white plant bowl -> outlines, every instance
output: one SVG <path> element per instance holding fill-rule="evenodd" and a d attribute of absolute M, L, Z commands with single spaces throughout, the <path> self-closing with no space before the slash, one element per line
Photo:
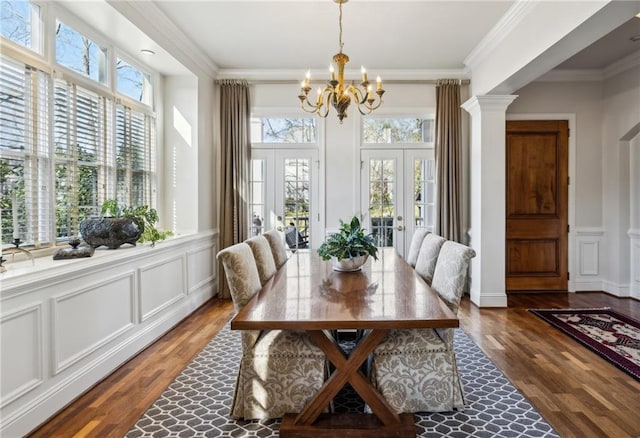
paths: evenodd
<path fill-rule="evenodd" d="M 338 260 L 336 257 L 332 257 L 330 260 L 333 266 L 333 269 L 337 271 L 348 272 L 359 271 L 366 262 L 368 260 L 369 254 L 364 255 L 352 258 L 347 258 Z"/>

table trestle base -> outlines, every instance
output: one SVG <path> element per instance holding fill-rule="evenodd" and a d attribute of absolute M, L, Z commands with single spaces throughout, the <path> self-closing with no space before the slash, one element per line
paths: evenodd
<path fill-rule="evenodd" d="M 413 414 L 408 413 L 400 414 L 400 422 L 392 425 L 383 425 L 374 414 L 348 413 L 321 414 L 312 425 L 302 425 L 294 423 L 297 415 L 292 413 L 284 415 L 280 430 L 280 438 L 334 438 L 338 437 L 345 438 L 371 437 L 380 438 L 415 438 L 417 434 Z"/>

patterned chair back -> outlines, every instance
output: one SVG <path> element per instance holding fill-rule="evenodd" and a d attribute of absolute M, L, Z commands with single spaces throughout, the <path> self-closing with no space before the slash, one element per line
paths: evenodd
<path fill-rule="evenodd" d="M 245 242 L 249 245 L 254 256 L 258 271 L 261 285 L 264 285 L 275 274 L 277 270 L 276 266 L 269 242 L 266 237 L 259 235 L 246 240 Z"/>
<path fill-rule="evenodd" d="M 430 233 L 424 237 L 424 238 L 420 247 L 415 267 L 415 271 L 431 286 L 434 273 L 441 248 L 446 241 L 443 237 Z"/>
<path fill-rule="evenodd" d="M 414 233 L 411 241 L 406 260 L 412 267 L 416 266 L 417 261 L 421 245 L 426 235 L 430 233 L 426 228 L 417 228 Z"/>
<path fill-rule="evenodd" d="M 263 236 L 268 240 L 274 260 L 277 270 L 281 267 L 286 263 L 287 259 L 287 254 L 282 237 L 280 235 L 277 230 L 273 229 L 264 233 Z"/>
<path fill-rule="evenodd" d="M 216 257 L 221 261 L 224 269 L 230 292 L 236 313 L 240 311 L 247 303 L 262 287 L 255 260 L 251 249 L 248 244 L 243 242 L 231 246 L 219 251 Z M 251 348 L 255 343 L 259 337 L 260 331 L 242 331 L 242 345 L 244 350 Z"/>
<path fill-rule="evenodd" d="M 236 312 L 240 311 L 246 304 L 262 287 L 257 267 L 253 253 L 249 245 L 243 242 L 231 246 L 219 251 L 216 257 L 222 262 L 225 273 Z"/>
<path fill-rule="evenodd" d="M 471 258 L 475 257 L 475 251 L 467 246 L 451 241 L 446 241 L 442 246 L 436 265 L 431 286 L 454 312 L 457 313 L 459 305 L 463 292 L 467 277 L 469 263 Z"/>

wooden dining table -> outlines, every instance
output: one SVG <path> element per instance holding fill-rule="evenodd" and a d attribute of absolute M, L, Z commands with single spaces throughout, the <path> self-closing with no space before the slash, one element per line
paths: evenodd
<path fill-rule="evenodd" d="M 377 261 L 370 257 L 361 270 L 354 272 L 341 272 L 333 270 L 330 263 L 321 259 L 314 251 L 297 251 L 231 321 L 231 330 L 303 330 L 322 349 L 335 368 L 322 387 L 299 413 L 288 413 L 283 417 L 280 433 L 282 437 L 335 437 L 337 436 L 416 437 L 413 413 L 397 414 L 361 370 L 362 365 L 390 330 L 413 328 L 454 328 L 460 325 L 456 316 L 403 258 L 391 248 L 380 248 Z M 347 382 L 357 392 L 373 413 L 327 413 L 329 404 Z M 341 330 L 363 330 L 364 336 L 349 354 L 340 347 L 332 333 Z"/>

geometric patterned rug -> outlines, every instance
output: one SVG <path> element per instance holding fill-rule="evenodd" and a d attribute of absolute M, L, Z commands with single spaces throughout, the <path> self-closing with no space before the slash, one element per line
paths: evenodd
<path fill-rule="evenodd" d="M 551 309 L 547 310 L 535 309 L 530 309 L 531 312 L 580 342 L 636 379 L 640 382 L 640 322 L 608 308 L 598 309 Z"/>
<path fill-rule="evenodd" d="M 135 424 L 127 434 L 126 438 L 153 437 L 261 437 L 267 438 L 279 436 L 280 420 L 246 421 L 232 420 L 229 415 L 240 355 L 240 335 L 238 331 L 232 331 L 227 324 L 193 360 Z M 463 384 L 467 406 L 463 412 L 433 413 L 415 414 L 418 436 L 439 438 L 450 437 L 560 437 L 555 431 L 491 361 L 462 330 L 456 329 L 455 334 L 455 347 L 459 370 Z M 340 394 L 341 401 L 336 401 L 336 409 L 357 409 L 359 405 L 357 394 L 348 392 L 348 388 Z"/>

